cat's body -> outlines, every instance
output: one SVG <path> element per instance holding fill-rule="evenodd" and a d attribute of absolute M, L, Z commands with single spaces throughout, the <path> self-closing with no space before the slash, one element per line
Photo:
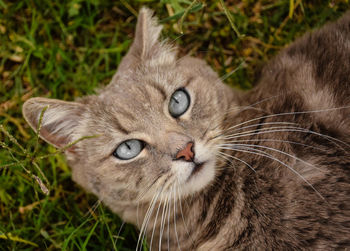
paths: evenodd
<path fill-rule="evenodd" d="M 189 57 L 178 60 L 170 47 L 157 41 L 160 29 L 150 17 L 150 11 L 141 10 L 135 41 L 110 85 L 97 95 L 84 98 L 76 103 L 61 102 L 38 98 L 28 101 L 24 108 L 25 117 L 32 127 L 36 128 L 39 115 L 44 106 L 51 105 L 44 115 L 41 136 L 47 141 L 60 147 L 82 136 L 98 134 L 98 137 L 78 142 L 67 153 L 74 180 L 98 197 L 125 220 L 141 228 L 141 240 L 146 229 L 147 240 L 153 248 L 189 250 L 275 250 L 304 249 L 317 250 L 344 249 L 350 247 L 350 119 L 350 103 L 350 12 L 337 22 L 305 36 L 280 53 L 264 70 L 257 86 L 248 93 L 238 94 L 221 84 L 218 78 L 203 61 Z M 115 159 L 111 154 L 118 145 L 131 138 L 146 141 L 144 148 L 134 160 Z M 168 113 L 171 94 L 183 88 L 187 89 L 191 102 L 184 114 L 177 118 Z"/>

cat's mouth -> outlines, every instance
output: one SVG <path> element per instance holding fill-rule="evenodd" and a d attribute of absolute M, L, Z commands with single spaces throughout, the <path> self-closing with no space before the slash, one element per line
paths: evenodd
<path fill-rule="evenodd" d="M 194 161 L 194 166 L 191 173 L 187 179 L 187 181 L 188 181 L 194 176 L 202 170 L 205 164 L 205 162 L 195 163 Z"/>

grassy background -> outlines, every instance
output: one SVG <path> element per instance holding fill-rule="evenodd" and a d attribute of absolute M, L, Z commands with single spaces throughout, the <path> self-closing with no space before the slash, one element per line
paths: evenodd
<path fill-rule="evenodd" d="M 283 47 L 306 31 L 320 26 L 327 21 L 337 19 L 349 6 L 348 1 L 257 0 L 226 0 L 224 8 L 219 1 L 165 0 L 160 1 L 144 0 L 131 1 L 81 0 L 30 0 L 14 1 L 0 0 L 0 208 L 0 249 L 9 250 L 134 250 L 138 234 L 132 226 L 125 224 L 106 208 L 99 204 L 94 196 L 87 194 L 71 181 L 70 172 L 62 154 L 54 154 L 55 149 L 37 138 L 24 121 L 21 114 L 21 107 L 24 101 L 35 96 L 72 100 L 76 97 L 94 93 L 94 89 L 108 83 L 131 42 L 138 9 L 144 4 L 155 10 L 164 27 L 163 34 L 180 45 L 182 54 L 189 53 L 205 59 L 222 77 L 239 67 L 236 72 L 225 81 L 229 84 L 244 89 L 249 89 L 257 78 L 262 65 Z M 45 194 L 46 187 L 50 193 Z"/>

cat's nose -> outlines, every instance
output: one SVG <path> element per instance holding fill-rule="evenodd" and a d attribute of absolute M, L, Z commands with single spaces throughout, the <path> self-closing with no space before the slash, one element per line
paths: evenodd
<path fill-rule="evenodd" d="M 195 156 L 193 149 L 193 142 L 188 142 L 185 148 L 179 151 L 176 155 L 176 159 L 184 159 L 186 161 L 193 161 L 194 159 L 194 154 Z"/>

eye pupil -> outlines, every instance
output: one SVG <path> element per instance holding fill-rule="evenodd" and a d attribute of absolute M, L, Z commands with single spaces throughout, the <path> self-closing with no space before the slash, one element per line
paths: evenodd
<path fill-rule="evenodd" d="M 179 102 L 174 96 L 173 99 L 178 105 L 179 103 Z"/>

